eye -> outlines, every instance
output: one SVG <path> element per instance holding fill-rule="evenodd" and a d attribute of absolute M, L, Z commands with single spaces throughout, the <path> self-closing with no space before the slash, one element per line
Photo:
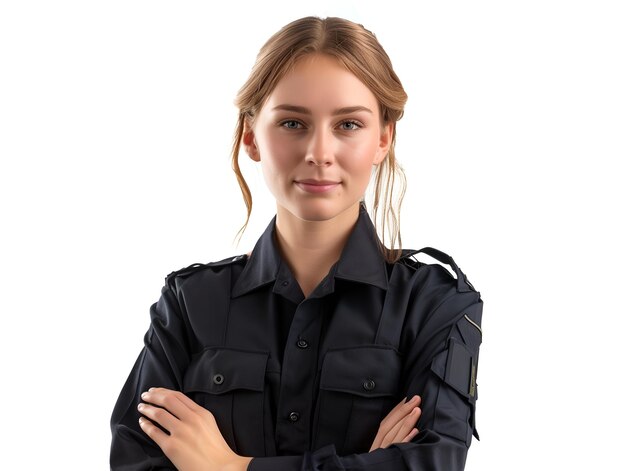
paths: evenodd
<path fill-rule="evenodd" d="M 287 120 L 280 123 L 280 126 L 289 129 L 300 129 L 302 125 L 301 123 L 295 120 Z"/>
<path fill-rule="evenodd" d="M 355 131 L 361 128 L 362 126 L 359 122 L 352 120 L 347 120 L 340 123 L 340 126 L 342 130 L 351 131 Z"/>

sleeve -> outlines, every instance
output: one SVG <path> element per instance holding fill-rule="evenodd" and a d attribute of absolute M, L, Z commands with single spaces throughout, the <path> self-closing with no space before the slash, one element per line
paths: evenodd
<path fill-rule="evenodd" d="M 393 444 L 386 448 L 366 453 L 338 456 L 333 444 L 299 456 L 287 456 L 255 458 L 249 464 L 248 471 L 290 470 L 297 471 L 363 470 L 380 471 L 460 471 L 464 469 L 466 458 L 472 435 L 478 438 L 475 426 L 476 377 L 479 347 L 482 341 L 481 321 L 482 313 L 482 301 L 478 292 L 471 290 L 460 292 L 455 291 L 438 304 L 430 304 L 424 321 L 420 323 L 410 349 L 406 354 L 403 391 L 408 398 L 418 393 L 422 399 L 422 414 L 417 425 L 419 434 L 409 443 Z M 424 310 L 424 303 L 418 303 L 417 310 Z"/>
<path fill-rule="evenodd" d="M 151 322 L 144 339 L 144 345 L 121 391 L 113 410 L 110 423 L 112 435 L 110 458 L 111 470 L 137 471 L 142 470 L 175 470 L 174 466 L 157 445 L 140 428 L 138 422 L 140 415 L 137 410 L 137 405 L 140 401 L 140 394 L 151 387 L 164 387 L 177 390 L 182 389 L 183 374 L 189 361 L 189 347 L 185 344 L 187 336 L 180 306 L 173 288 L 166 277 L 166 285 L 162 288 L 159 300 L 150 307 Z"/>

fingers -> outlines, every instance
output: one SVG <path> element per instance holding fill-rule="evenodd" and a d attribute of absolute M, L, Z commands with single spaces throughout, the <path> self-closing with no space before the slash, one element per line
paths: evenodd
<path fill-rule="evenodd" d="M 175 432 L 181 420 L 191 420 L 195 414 L 199 413 L 198 408 L 208 412 L 181 392 L 163 388 L 151 388 L 147 391 L 142 393 L 141 398 L 147 402 L 138 404 L 138 411 L 153 422 L 158 424 L 171 433 Z"/>
<path fill-rule="evenodd" d="M 177 418 L 183 421 L 189 414 L 190 409 L 183 400 L 184 395 L 180 391 L 176 391 L 164 388 L 151 388 L 140 395 L 142 400 L 151 404 L 165 409 Z"/>
<path fill-rule="evenodd" d="M 414 407 L 418 407 L 421 403 L 421 397 L 416 395 L 406 402 L 403 400 L 397 405 L 390 412 L 380 424 L 385 427 L 388 432 L 390 429 L 407 415 L 409 414 Z"/>
<path fill-rule="evenodd" d="M 370 450 L 376 449 L 383 446 L 383 441 L 387 436 L 395 438 L 397 436 L 404 419 L 417 407 L 421 404 L 421 398 L 418 396 L 413 396 L 409 401 L 401 400 L 387 415 L 382 421 L 377 434 Z M 403 427 L 408 431 L 416 422 L 415 416 L 409 419 L 410 427 Z M 389 433 L 394 431 L 392 435 Z"/>
<path fill-rule="evenodd" d="M 143 417 L 140 417 L 139 424 L 142 430 L 162 449 L 164 448 L 166 441 L 168 437 L 166 433 L 161 430 L 149 420 Z"/>
<path fill-rule="evenodd" d="M 189 409 L 197 413 L 206 412 L 208 411 L 190 398 L 180 391 L 174 391 L 162 388 L 150 388 L 153 389 L 163 389 L 172 393 L 176 395 L 177 399 Z"/>
<path fill-rule="evenodd" d="M 393 408 L 381 422 L 376 436 L 371 447 L 370 451 L 381 447 L 382 440 L 395 425 L 400 420 L 410 411 L 410 407 L 408 410 L 405 408 L 409 407 L 417 401 L 419 397 L 415 396 L 408 401 L 403 399 Z"/>
<path fill-rule="evenodd" d="M 406 443 L 412 440 L 419 432 L 417 428 L 413 428 L 405 438 L 398 443 Z"/>
<path fill-rule="evenodd" d="M 421 415 L 421 410 L 419 407 L 415 407 L 404 419 L 396 424 L 387 434 L 383 439 L 380 447 L 385 448 L 393 443 L 399 443 L 407 441 L 417 434 L 417 429 L 414 428 Z M 411 438 L 407 438 L 412 434 Z"/>

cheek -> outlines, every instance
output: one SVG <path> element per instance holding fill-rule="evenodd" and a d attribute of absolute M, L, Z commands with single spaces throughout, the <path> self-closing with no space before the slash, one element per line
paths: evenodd
<path fill-rule="evenodd" d="M 265 133 L 265 139 L 260 143 L 261 160 L 265 159 L 267 163 L 273 167 L 280 168 L 291 165 L 298 156 L 300 151 L 299 144 L 287 136 L 283 135 L 279 132 L 271 133 Z"/>
<path fill-rule="evenodd" d="M 267 181 L 273 181 L 278 178 L 283 179 L 290 176 L 295 168 L 298 164 L 298 152 L 293 143 L 286 139 L 278 137 L 279 138 L 267 139 L 259 145 L 261 160 L 262 171 Z"/>
<path fill-rule="evenodd" d="M 343 158 L 343 167 L 356 178 L 369 180 L 370 175 L 374 164 L 374 160 L 378 149 L 377 142 L 372 139 L 368 139 L 351 145 L 345 146 L 342 152 Z"/>

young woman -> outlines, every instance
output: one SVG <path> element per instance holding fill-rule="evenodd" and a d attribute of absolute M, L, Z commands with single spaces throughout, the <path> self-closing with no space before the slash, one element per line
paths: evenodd
<path fill-rule="evenodd" d="M 261 166 L 268 187 L 276 200 L 276 214 L 250 254 L 206 264 L 196 264 L 168 275 L 159 300 L 150 308 L 151 320 L 144 347 L 120 395 L 112 415 L 111 468 L 122 470 L 176 469 L 183 470 L 462 470 L 475 427 L 476 372 L 481 333 L 482 300 L 451 257 L 429 247 L 421 250 L 453 268 L 455 277 L 439 264 L 426 265 L 411 258 L 417 251 L 399 249 L 398 210 L 392 206 L 393 184 L 403 176 L 394 155 L 395 123 L 402 117 L 406 95 L 388 57 L 371 32 L 344 19 L 307 17 L 290 23 L 270 38 L 261 50 L 251 74 L 236 98 L 240 113 L 233 148 L 233 165 L 250 215 L 253 200 L 237 163 L 240 147 Z M 389 249 L 381 240 L 362 200 L 374 173 L 374 218 L 381 207 L 383 227 L 392 235 Z"/>

